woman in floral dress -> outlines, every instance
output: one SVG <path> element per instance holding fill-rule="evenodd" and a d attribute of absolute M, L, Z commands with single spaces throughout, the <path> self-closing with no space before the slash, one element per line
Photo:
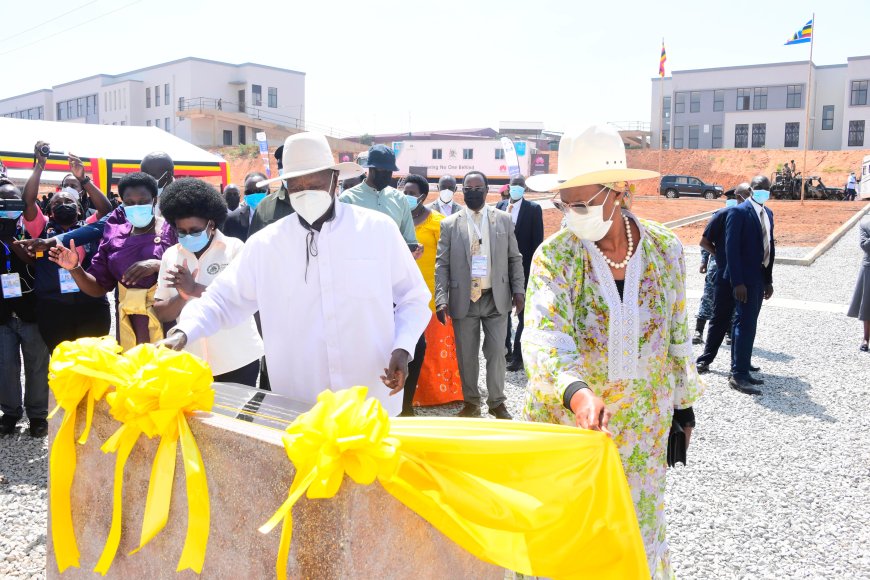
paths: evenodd
<path fill-rule="evenodd" d="M 531 189 L 557 190 L 568 226 L 545 241 L 533 259 L 527 295 L 526 324 L 522 347 L 529 377 L 524 415 L 527 420 L 572 425 L 610 433 L 619 450 L 632 493 L 652 578 L 673 577 L 667 547 L 664 511 L 667 444 L 672 420 L 682 424 L 689 440 L 695 422 L 691 406 L 702 390 L 691 359 L 692 355 L 686 309 L 685 266 L 682 245 L 673 233 L 661 225 L 636 218 L 622 206 L 628 192 L 623 181 L 654 176 L 653 172 L 625 168 L 624 148 L 617 132 L 606 126 L 596 126 L 577 134 L 565 133 L 560 144 L 559 175 L 531 177 L 527 183 Z"/>

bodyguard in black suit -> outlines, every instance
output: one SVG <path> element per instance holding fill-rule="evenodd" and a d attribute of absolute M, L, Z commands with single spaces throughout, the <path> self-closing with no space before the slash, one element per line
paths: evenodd
<path fill-rule="evenodd" d="M 265 196 L 269 192 L 264 188 L 257 188 L 256 183 L 267 179 L 263 173 L 253 172 L 246 176 L 244 185 L 245 189 L 245 203 L 241 204 L 235 209 L 229 212 L 226 220 L 221 231 L 227 236 L 234 237 L 243 241 L 247 241 L 253 212 L 256 206 Z"/>
<path fill-rule="evenodd" d="M 774 219 L 772 211 L 763 205 L 769 198 L 770 181 L 766 176 L 757 176 L 751 181 L 752 197 L 727 213 L 725 231 L 727 274 L 733 288 L 737 317 L 733 336 L 731 377 L 728 384 L 734 389 L 747 394 L 761 394 L 755 386 L 764 383 L 750 375 L 751 358 L 762 301 L 770 298 L 773 294 L 772 272 L 775 256 L 775 248 L 773 231 Z"/>
<path fill-rule="evenodd" d="M 496 208 L 511 214 L 519 250 L 522 255 L 525 287 L 528 283 L 531 264 L 534 253 L 543 241 L 544 231 L 542 208 L 535 202 L 524 199 L 524 194 L 526 190 L 525 180 L 522 175 L 511 179 L 510 184 L 510 197 L 497 203 Z M 511 342 L 511 318 L 509 315 L 505 344 L 510 362 L 506 370 L 517 371 L 524 369 L 520 343 L 524 326 L 524 320 L 523 311 L 518 311 L 518 324 L 513 344 Z"/>

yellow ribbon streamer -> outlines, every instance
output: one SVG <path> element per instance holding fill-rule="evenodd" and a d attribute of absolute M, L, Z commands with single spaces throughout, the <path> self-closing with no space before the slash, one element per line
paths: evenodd
<path fill-rule="evenodd" d="M 642 540 L 626 478 L 614 443 L 603 434 L 559 425 L 448 418 L 390 419 L 377 401 L 366 398 L 366 387 L 356 387 L 336 393 L 326 391 L 320 394 L 317 405 L 290 425 L 282 441 L 297 471 L 285 502 L 259 532 L 268 533 L 283 520 L 276 571 L 279 578 L 285 578 L 292 534 L 292 506 L 305 492 L 309 498 L 334 497 L 346 472 L 357 483 L 368 484 L 378 479 L 386 490 L 460 546 L 484 561 L 529 575 L 559 578 L 640 578 L 649 576 Z"/>
<path fill-rule="evenodd" d="M 51 447 L 50 459 L 51 484 L 50 488 L 52 535 L 56 562 L 60 573 L 72 566 L 79 567 L 79 553 L 72 521 L 70 494 L 76 468 L 75 428 L 78 408 L 82 400 L 86 399 L 86 413 L 85 426 L 77 443 L 83 445 L 87 441 L 92 422 L 95 402 L 102 398 L 111 385 L 124 384 L 127 379 L 127 370 L 118 357 L 121 347 L 112 338 L 84 338 L 74 342 L 63 342 L 54 350 L 49 367 L 49 385 L 58 404 L 49 415 L 49 420 L 61 409 L 65 410 L 63 419 Z"/>
<path fill-rule="evenodd" d="M 144 433 L 148 438 L 161 437 L 151 473 L 139 547 L 130 554 L 140 550 L 164 528 L 168 520 L 175 469 L 177 444 L 180 439 L 185 470 L 188 507 L 188 529 L 177 571 L 189 568 L 200 574 L 204 562 L 209 530 L 210 512 L 207 481 L 201 456 L 186 419 L 187 415 L 199 410 L 210 411 L 214 401 L 211 372 L 207 364 L 187 352 L 176 352 L 144 344 L 131 349 L 124 357 L 132 369 L 130 381 L 105 397 L 113 415 L 122 425 L 101 448 L 106 453 L 117 452 L 114 483 L 112 524 L 106 545 L 94 571 L 106 575 L 119 546 L 121 537 L 123 473 L 127 459 L 140 435 Z"/>

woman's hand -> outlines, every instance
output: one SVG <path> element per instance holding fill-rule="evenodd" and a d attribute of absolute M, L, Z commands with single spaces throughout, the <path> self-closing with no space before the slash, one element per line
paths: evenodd
<path fill-rule="evenodd" d="M 152 259 L 148 259 L 137 262 L 131 265 L 123 275 L 120 282 L 125 286 L 129 287 L 134 285 L 143 279 L 158 273 L 160 268 L 160 260 Z"/>
<path fill-rule="evenodd" d="M 612 414 L 605 405 L 602 399 L 594 394 L 590 388 L 582 388 L 573 395 L 570 402 L 570 406 L 575 415 L 575 425 L 580 428 L 598 431 L 600 431 L 612 437 L 612 433 L 608 429 L 609 420 Z"/>
<path fill-rule="evenodd" d="M 70 154 L 68 156 L 70 171 L 73 175 L 80 183 L 84 183 L 86 178 L 85 169 L 83 163 L 80 158 L 74 155 Z"/>
<path fill-rule="evenodd" d="M 186 258 L 181 266 L 175 265 L 170 268 L 164 280 L 167 281 L 167 287 L 175 289 L 184 300 L 188 300 L 194 297 L 200 297 L 202 293 L 202 286 L 196 283 L 195 279 L 198 273 L 198 269 L 192 273 L 188 269 Z"/>
<path fill-rule="evenodd" d="M 79 257 L 76 251 L 75 241 L 71 240 L 69 249 L 63 246 L 58 246 L 52 247 L 49 251 L 49 260 L 66 270 L 71 271 L 79 266 Z"/>

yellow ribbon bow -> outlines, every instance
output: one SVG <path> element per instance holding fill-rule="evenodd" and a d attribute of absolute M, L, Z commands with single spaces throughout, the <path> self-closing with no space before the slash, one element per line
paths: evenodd
<path fill-rule="evenodd" d="M 338 492 L 345 473 L 358 483 L 366 485 L 373 483 L 376 478 L 390 479 L 398 466 L 398 441 L 388 436 L 390 426 L 387 412 L 376 399 L 366 399 L 367 388 L 355 387 L 336 393 L 327 390 L 320 393 L 317 404 L 308 412 L 298 417 L 287 429 L 282 438 L 289 458 L 297 469 L 287 499 L 269 521 L 258 530 L 262 533 L 268 533 L 283 519 L 276 571 L 279 578 L 285 578 L 292 533 L 292 507 L 307 490 L 307 498 L 332 498 Z"/>
<path fill-rule="evenodd" d="M 52 418 L 61 407 L 65 412 L 61 424 L 51 447 L 50 458 L 51 482 L 50 487 L 52 536 L 56 562 L 61 573 L 70 566 L 79 567 L 79 553 L 72 521 L 70 494 L 76 468 L 75 428 L 78 408 L 83 399 L 87 400 L 85 427 L 77 443 L 82 445 L 86 443 L 92 423 L 95 402 L 102 398 L 111 385 L 124 384 L 127 379 L 126 369 L 120 362 L 121 348 L 114 339 L 107 337 L 95 338 L 83 338 L 73 342 L 64 342 L 57 346 L 52 355 L 49 367 L 49 385 L 58 404 L 48 417 Z"/>
<path fill-rule="evenodd" d="M 177 570 L 191 569 L 200 574 L 204 562 L 209 530 L 209 510 L 208 487 L 201 455 L 185 417 L 193 412 L 211 410 L 214 400 L 211 372 L 207 364 L 187 352 L 177 352 L 144 344 L 129 350 L 124 357 L 131 368 L 131 380 L 106 397 L 112 416 L 123 424 L 100 448 L 106 453 L 117 452 L 114 487 L 112 523 L 106 545 L 94 571 L 106 575 L 120 544 L 122 517 L 122 487 L 125 462 L 142 432 L 149 438 L 157 436 L 161 438 L 152 468 L 139 547 L 132 554 L 141 549 L 164 528 L 168 520 L 176 460 L 177 444 L 180 438 L 185 470 L 188 511 L 188 528 Z"/>

